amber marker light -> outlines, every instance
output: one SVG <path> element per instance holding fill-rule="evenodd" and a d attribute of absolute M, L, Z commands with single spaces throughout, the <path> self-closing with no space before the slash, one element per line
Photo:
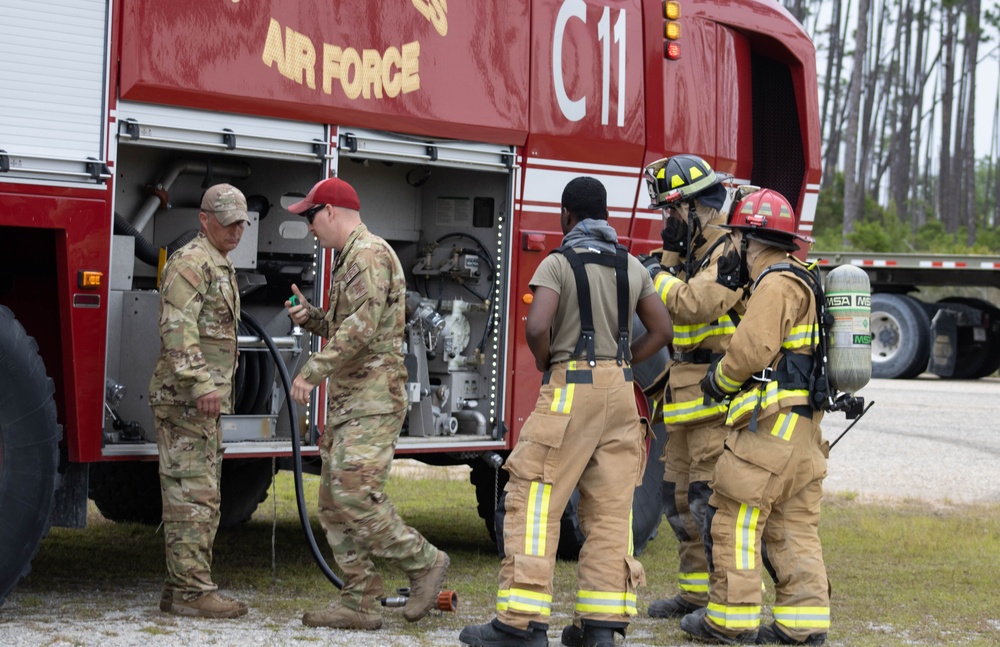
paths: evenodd
<path fill-rule="evenodd" d="M 528 304 L 530 305 L 533 301 L 533 294 L 529 293 L 527 293 L 522 296 L 522 299 L 523 303 Z"/>
<path fill-rule="evenodd" d="M 101 286 L 103 277 L 103 273 L 98 271 L 92 271 L 82 270 L 78 272 L 78 286 L 82 289 L 99 289 Z"/>
<path fill-rule="evenodd" d="M 663 4 L 663 16 L 669 20 L 676 20 L 680 18 L 681 12 L 680 2 L 672 1 L 665 1 Z"/>

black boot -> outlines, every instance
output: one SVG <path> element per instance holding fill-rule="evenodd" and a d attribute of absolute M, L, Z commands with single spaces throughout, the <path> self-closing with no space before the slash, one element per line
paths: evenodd
<path fill-rule="evenodd" d="M 565 647 L 583 647 L 584 643 L 584 632 L 583 628 L 573 624 L 564 627 L 561 636 L 561 644 Z"/>
<path fill-rule="evenodd" d="M 711 627 L 705 619 L 707 608 L 701 608 L 683 617 L 680 628 L 702 642 L 717 644 L 755 644 L 758 634 L 756 630 L 741 633 L 734 636 L 727 635 Z"/>
<path fill-rule="evenodd" d="M 463 644 L 473 647 L 548 647 L 548 641 L 545 627 L 534 626 L 526 630 L 517 629 L 495 619 L 488 623 L 468 626 L 460 632 L 459 639 Z"/>
<path fill-rule="evenodd" d="M 770 625 L 762 625 L 759 629 L 756 644 L 763 644 L 805 645 L 814 646 L 824 645 L 827 635 L 826 633 L 820 633 L 812 634 L 802 642 L 798 642 L 786 634 L 778 627 L 777 622 Z"/>
<path fill-rule="evenodd" d="M 625 631 L 624 627 L 595 626 L 583 620 L 583 627 L 572 624 L 564 627 L 561 637 L 561 644 L 566 647 L 615 647 L 614 634 L 618 633 L 625 637 Z"/>
<path fill-rule="evenodd" d="M 624 637 L 624 629 L 605 627 L 596 627 L 585 623 L 583 630 L 583 647 L 615 647 L 615 633 L 621 633 Z"/>
<path fill-rule="evenodd" d="M 649 606 L 647 611 L 648 617 L 659 618 L 680 618 L 702 607 L 702 605 L 695 604 L 683 599 L 681 595 L 677 594 L 673 598 L 661 599 L 653 601 Z"/>

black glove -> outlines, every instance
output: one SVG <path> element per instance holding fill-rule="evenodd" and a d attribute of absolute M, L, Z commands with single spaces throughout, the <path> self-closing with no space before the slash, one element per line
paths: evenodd
<path fill-rule="evenodd" d="M 738 290 L 746 286 L 750 282 L 749 270 L 746 263 L 746 258 L 740 252 L 740 250 L 732 249 L 720 256 L 717 262 L 717 283 L 733 291 Z"/>
<path fill-rule="evenodd" d="M 683 256 L 686 254 L 687 248 L 688 225 L 685 221 L 675 217 L 671 217 L 666 220 L 665 227 L 661 230 L 661 237 L 664 250 L 677 252 Z"/>
<path fill-rule="evenodd" d="M 661 265 L 659 257 L 646 254 L 640 254 L 637 258 L 647 270 L 649 273 L 651 278 L 655 280 L 655 278 L 658 274 L 667 270 L 668 269 Z"/>
<path fill-rule="evenodd" d="M 700 381 L 700 387 L 707 398 L 717 402 L 721 402 L 730 397 L 731 394 L 725 393 L 717 384 L 714 377 L 716 367 L 721 358 L 718 358 L 710 364 L 706 376 Z"/>

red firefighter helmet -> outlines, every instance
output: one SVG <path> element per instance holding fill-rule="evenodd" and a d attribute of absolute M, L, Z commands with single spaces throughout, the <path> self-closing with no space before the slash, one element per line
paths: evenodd
<path fill-rule="evenodd" d="M 797 224 L 792 207 L 784 197 L 776 191 L 768 189 L 762 189 L 749 194 L 735 205 L 725 228 L 741 230 L 750 239 L 792 251 L 799 248 L 794 238 L 810 243 L 814 242 L 811 237 L 799 234 L 796 230 Z"/>

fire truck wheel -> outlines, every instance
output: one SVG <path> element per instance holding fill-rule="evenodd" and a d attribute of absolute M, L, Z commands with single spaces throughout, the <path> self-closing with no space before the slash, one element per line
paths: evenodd
<path fill-rule="evenodd" d="M 89 495 L 103 516 L 113 522 L 134 522 L 149 525 L 159 525 L 162 515 L 162 504 L 157 461 L 140 461 L 136 462 L 107 462 L 91 464 Z M 265 501 L 273 476 L 271 459 L 231 459 L 223 461 L 222 488 L 222 501 L 220 513 L 220 528 L 224 529 L 236 526 L 250 519 L 260 502 Z"/>
<path fill-rule="evenodd" d="M 636 488 L 633 498 L 633 550 L 635 556 L 639 556 L 649 542 L 657 536 L 663 513 L 662 489 L 664 465 L 660 460 L 667 438 L 667 432 L 664 424 L 660 423 L 652 426 L 653 436 L 649 446 L 647 461 L 641 485 Z"/>
<path fill-rule="evenodd" d="M 4 528 L 0 535 L 0 605 L 19 580 L 30 571 L 30 564 L 49 526 L 49 518 L 58 476 L 58 444 L 62 436 L 62 429 L 57 420 L 53 381 L 47 375 L 35 341 L 29 336 L 8 308 L 0 306 L 0 516 Z"/>
<path fill-rule="evenodd" d="M 930 318 L 919 301 L 906 295 L 886 293 L 877 293 L 872 295 L 870 320 L 872 336 L 872 378 L 905 379 L 914 378 L 927 368 L 930 350 Z"/>
<path fill-rule="evenodd" d="M 483 520 L 490 538 L 498 546 L 498 550 L 502 555 L 503 547 L 502 517 L 498 517 L 496 508 L 497 498 L 501 495 L 508 480 L 508 473 L 501 468 L 496 470 L 480 462 L 471 465 L 470 480 L 476 489 L 478 513 Z M 569 560 L 577 559 L 585 538 L 582 532 L 577 514 L 577 504 L 580 494 L 575 490 L 561 518 L 560 539 L 556 554 L 560 559 Z"/>
<path fill-rule="evenodd" d="M 223 461 L 222 498 L 220 528 L 231 528 L 250 520 L 258 505 L 266 499 L 274 475 L 271 458 L 258 458 L 256 459 L 231 459 Z"/>
<path fill-rule="evenodd" d="M 989 325 L 985 330 L 985 339 L 976 340 L 973 328 L 964 326 L 958 329 L 958 346 L 954 372 L 949 376 L 941 376 L 947 379 L 978 379 L 993 374 L 1000 366 L 1000 308 L 982 299 L 970 297 L 947 297 L 938 302 L 944 304 L 953 303 L 976 308 L 988 314 Z"/>
<path fill-rule="evenodd" d="M 131 522 L 153 525 L 159 524 L 162 516 L 162 506 L 157 461 L 123 462 L 122 461 L 91 463 L 89 473 L 89 486 L 88 495 L 106 519 L 116 522 Z"/>

